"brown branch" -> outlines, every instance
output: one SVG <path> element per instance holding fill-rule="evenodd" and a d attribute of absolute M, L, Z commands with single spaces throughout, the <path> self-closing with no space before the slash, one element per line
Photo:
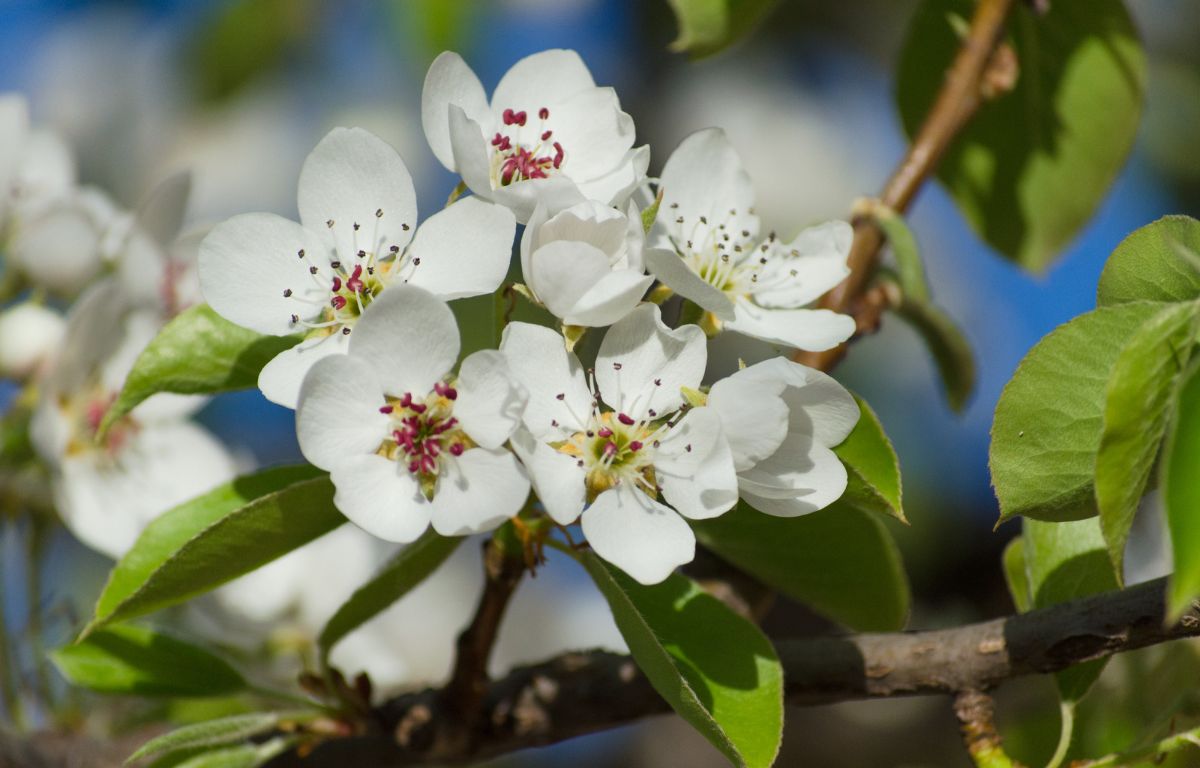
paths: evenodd
<path fill-rule="evenodd" d="M 954 711 L 959 723 L 965 746 L 976 765 L 982 768 L 1024 768 L 1013 761 L 1003 752 L 1002 740 L 996 729 L 994 721 L 994 702 L 989 694 L 976 690 L 969 690 L 958 693 L 954 701 Z"/>
<path fill-rule="evenodd" d="M 1097 595 L 1046 609 L 945 630 L 824 637 L 779 641 L 776 645 L 786 674 L 786 700 L 793 705 L 816 705 L 856 699 L 986 691 L 1013 677 L 1058 671 L 1082 662 L 1185 637 L 1200 636 L 1200 605 L 1195 605 L 1175 624 L 1167 627 L 1164 578 L 1121 591 Z M 437 689 L 404 695 L 385 703 L 377 712 L 380 727 L 365 736 L 327 742 L 303 760 L 283 757 L 272 766 L 326 766 L 360 764 L 400 766 L 476 760 L 607 729 L 670 711 L 628 656 L 601 651 L 566 654 L 545 663 L 519 668 L 488 686 L 471 738 L 454 740 L 460 751 L 446 751 L 443 729 L 453 727 L 444 709 L 446 698 Z"/>
<path fill-rule="evenodd" d="M 901 213 L 906 211 L 926 180 L 934 173 L 941 158 L 965 125 L 984 101 L 1010 89 L 1015 81 L 1017 63 L 1012 51 L 1001 44 L 1007 18 L 1016 0 L 981 0 L 977 6 L 967 34 L 932 108 L 918 131 L 902 161 L 884 187 L 879 199 L 885 206 Z M 883 233 L 869 217 L 858 215 L 853 218 L 854 237 L 848 259 L 849 276 L 820 300 L 820 307 L 853 315 L 858 322 L 858 334 L 869 333 L 877 328 L 880 315 L 866 316 L 858 300 L 867 289 L 878 265 L 880 251 L 884 243 Z M 794 360 L 824 371 L 831 370 L 846 353 L 847 343 L 817 353 L 797 351 Z"/>

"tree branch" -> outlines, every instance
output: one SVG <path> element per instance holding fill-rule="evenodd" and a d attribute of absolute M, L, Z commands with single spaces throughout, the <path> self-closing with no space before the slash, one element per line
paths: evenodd
<path fill-rule="evenodd" d="M 984 101 L 1010 89 L 1015 81 L 1017 62 L 1011 50 L 1001 44 L 1007 18 L 1017 0 L 982 0 L 978 3 L 967 34 L 934 104 L 900 164 L 884 187 L 879 199 L 883 204 L 900 213 L 905 212 L 926 180 L 933 174 L 941 158 L 965 125 Z M 854 237 L 848 259 L 849 277 L 820 299 L 820 307 L 855 316 L 859 334 L 872 332 L 878 327 L 879 313 L 871 313 L 859 301 L 868 287 L 877 267 L 884 238 L 880 228 L 868 217 L 858 215 L 853 219 Z M 846 353 L 847 343 L 817 353 L 797 351 L 794 360 L 824 371 L 832 369 Z"/>
<path fill-rule="evenodd" d="M 945 630 L 823 637 L 779 641 L 776 645 L 786 673 L 785 697 L 792 705 L 815 705 L 857 699 L 986 691 L 1013 677 L 1057 671 L 1087 661 L 1184 637 L 1200 636 L 1200 605 L 1193 605 L 1175 625 L 1166 626 L 1165 578 L 1120 591 L 1101 594 L 1045 609 Z M 487 687 L 471 738 L 457 741 L 462 751 L 447 751 L 440 730 L 451 726 L 444 708 L 445 697 L 438 689 L 409 694 L 385 702 L 376 713 L 380 727 L 364 736 L 327 742 L 301 761 L 293 756 L 278 759 L 272 766 L 327 766 L 357 764 L 401 766 L 480 759 L 604 730 L 670 710 L 628 656 L 601 651 L 567 654 L 540 664 L 519 668 Z"/>

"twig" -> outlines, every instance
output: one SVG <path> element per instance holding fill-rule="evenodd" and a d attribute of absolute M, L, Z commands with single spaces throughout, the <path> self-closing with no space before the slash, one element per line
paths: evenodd
<path fill-rule="evenodd" d="M 905 212 L 926 180 L 934 173 L 941 158 L 962 129 L 984 101 L 1010 89 L 1015 81 L 1016 60 L 1011 51 L 1001 45 L 1006 20 L 1017 0 L 981 0 L 977 6 L 967 34 L 933 106 L 917 133 L 906 155 L 885 186 L 879 200 L 898 213 Z M 867 322 L 857 316 L 856 300 L 867 288 L 878 264 L 884 237 L 878 226 L 867 217 L 857 216 L 853 219 L 854 237 L 848 260 L 850 275 L 821 299 L 820 307 L 853 314 L 859 322 L 859 334 L 873 331 L 878 324 L 878 313 Z M 794 360 L 827 372 L 845 355 L 847 344 L 822 352 L 796 352 Z"/>
<path fill-rule="evenodd" d="M 965 746 L 977 768 L 1024 768 L 1019 764 L 1014 762 L 1004 752 L 1001 739 L 994 725 L 994 702 L 988 694 L 977 690 L 959 692 L 954 701 L 954 711 L 959 723 Z"/>

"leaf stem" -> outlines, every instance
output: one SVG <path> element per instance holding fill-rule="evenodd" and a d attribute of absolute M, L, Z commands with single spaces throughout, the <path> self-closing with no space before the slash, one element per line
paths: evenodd
<path fill-rule="evenodd" d="M 1074 701 L 1061 701 L 1060 706 L 1060 733 L 1059 740 L 1054 753 L 1045 768 L 1059 768 L 1063 763 L 1069 750 L 1072 741 L 1074 725 L 1075 705 Z"/>

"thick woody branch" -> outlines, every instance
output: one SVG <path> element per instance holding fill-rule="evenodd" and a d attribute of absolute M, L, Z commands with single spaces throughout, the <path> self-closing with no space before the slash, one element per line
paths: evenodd
<path fill-rule="evenodd" d="M 1165 580 L 1161 579 L 1117 592 L 1102 594 L 1042 610 L 944 630 L 787 640 L 776 643 L 786 673 L 786 698 L 793 705 L 815 705 L 857 699 L 986 691 L 1013 677 L 1061 670 L 1082 662 L 1176 639 L 1200 635 L 1200 607 L 1194 605 L 1175 625 L 1165 625 Z M 454 741 L 461 751 L 448 751 L 440 730 L 448 727 L 443 694 L 434 690 L 402 696 L 385 703 L 377 712 L 380 728 L 368 736 L 327 742 L 301 762 L 278 761 L 272 765 L 324 766 L 358 764 L 386 766 L 418 765 L 429 761 L 460 762 L 552 743 L 633 722 L 669 710 L 628 656 L 599 651 L 567 654 L 541 664 L 519 668 L 488 686 L 471 737 Z"/>

